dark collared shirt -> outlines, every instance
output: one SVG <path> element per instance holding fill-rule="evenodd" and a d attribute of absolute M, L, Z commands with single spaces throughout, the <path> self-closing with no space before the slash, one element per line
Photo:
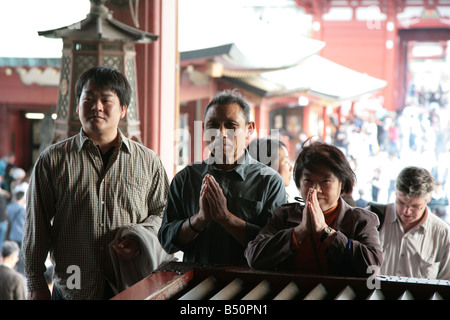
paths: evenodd
<path fill-rule="evenodd" d="M 208 173 L 214 176 L 221 187 L 226 198 L 228 210 L 236 216 L 246 221 L 247 240 L 252 240 L 264 225 L 274 209 L 286 201 L 286 192 L 281 176 L 274 170 L 253 159 L 246 153 L 245 162 L 226 172 L 219 169 L 213 164 L 207 164 L 208 160 L 198 164 L 192 164 L 186 167 L 175 176 L 169 188 L 168 200 L 165 210 L 162 225 L 158 235 L 163 248 L 170 253 L 174 253 L 180 250 L 184 252 L 183 261 L 188 262 L 197 262 L 213 264 L 240 265 L 247 265 L 243 252 L 245 248 L 229 234 L 216 222 L 210 221 L 206 228 L 188 245 L 183 247 L 176 243 L 177 235 L 182 225 L 187 218 L 196 214 L 199 210 L 199 198 L 203 177 Z"/>
<path fill-rule="evenodd" d="M 47 286 L 44 276 L 46 258 L 49 251 L 55 266 L 55 285 L 65 299 L 103 299 L 105 281 L 115 282 L 114 270 L 108 247 L 119 228 L 132 224 L 143 223 L 148 217 L 156 215 L 161 217 L 164 209 L 169 182 L 160 159 L 153 151 L 125 137 L 119 132 L 120 140 L 105 167 L 99 148 L 81 130 L 79 134 L 49 147 L 40 156 L 35 166 L 30 183 L 27 199 L 27 218 L 25 222 L 23 248 L 25 268 L 29 290 L 38 290 Z"/>

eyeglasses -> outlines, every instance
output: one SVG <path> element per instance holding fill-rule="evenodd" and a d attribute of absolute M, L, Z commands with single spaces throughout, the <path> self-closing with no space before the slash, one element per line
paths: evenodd
<path fill-rule="evenodd" d="M 426 205 L 426 204 L 419 205 L 415 205 L 409 206 L 398 200 L 396 202 L 397 206 L 401 208 L 402 210 L 409 209 L 413 212 L 417 212 L 423 210 Z"/>

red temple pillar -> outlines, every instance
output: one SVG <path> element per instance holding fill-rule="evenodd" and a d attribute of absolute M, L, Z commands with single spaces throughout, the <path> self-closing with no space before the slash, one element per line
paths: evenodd
<path fill-rule="evenodd" d="M 266 99 L 262 99 L 260 105 L 257 106 L 256 105 L 254 109 L 256 130 L 257 130 L 258 138 L 264 137 L 265 136 L 270 135 L 269 120 L 269 112 Z"/>
<path fill-rule="evenodd" d="M 329 120 L 327 112 L 327 106 L 323 106 L 322 109 L 322 114 L 323 126 L 322 141 L 325 141 L 327 136 L 327 129 L 329 124 Z"/>
<path fill-rule="evenodd" d="M 141 135 L 143 144 L 156 152 L 162 159 L 169 178 L 174 175 L 175 155 L 174 151 L 175 141 L 175 131 L 177 127 L 179 104 L 178 98 L 179 86 L 178 70 L 179 66 L 177 42 L 177 20 L 178 0 L 144 0 L 139 2 L 139 29 L 159 35 L 159 40 L 150 44 L 136 44 L 136 58 L 139 107 L 141 126 Z M 128 7 L 122 8 L 114 8 L 114 14 L 117 19 L 129 25 L 133 23 Z"/>

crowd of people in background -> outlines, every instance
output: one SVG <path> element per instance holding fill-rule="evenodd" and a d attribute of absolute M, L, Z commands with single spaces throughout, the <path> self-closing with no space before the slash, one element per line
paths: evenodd
<path fill-rule="evenodd" d="M 23 229 L 26 216 L 26 197 L 28 186 L 29 175 L 21 168 L 16 166 L 15 162 L 16 158 L 14 153 L 10 152 L 0 159 L 0 246 L 1 250 L 0 281 L 2 284 L 0 287 L 0 299 L 11 299 L 20 300 L 25 298 L 26 292 L 23 264 L 20 254 L 20 249 L 22 245 Z"/>
<path fill-rule="evenodd" d="M 22 237 L 22 234 L 17 234 L 17 231 L 23 227 L 23 222 L 25 219 L 25 202 L 28 185 L 29 176 L 24 169 L 16 166 L 15 163 L 16 158 L 14 153 L 11 152 L 0 159 L 0 247 L 5 239 L 10 241 L 10 236 L 14 238 L 16 242 L 20 245 L 21 240 L 17 240 Z"/>
<path fill-rule="evenodd" d="M 448 195 L 450 191 L 450 114 L 447 106 L 441 106 L 436 103 L 431 103 L 428 107 L 412 105 L 407 106 L 397 114 L 385 113 L 377 118 L 376 114 L 370 119 L 364 119 L 356 116 L 351 117 L 338 128 L 331 142 L 345 153 L 352 165 L 357 177 L 357 184 L 352 197 L 361 207 L 370 202 L 390 203 L 395 199 L 395 180 L 401 169 L 407 166 L 420 166 L 431 172 L 436 182 L 436 188 L 429 206 L 432 211 L 446 222 L 450 224 L 450 216 L 448 212 Z"/>

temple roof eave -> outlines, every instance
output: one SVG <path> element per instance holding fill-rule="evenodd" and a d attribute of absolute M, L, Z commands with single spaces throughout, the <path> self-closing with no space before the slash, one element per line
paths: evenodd
<path fill-rule="evenodd" d="M 239 86 L 259 95 L 266 98 L 275 97 L 291 94 L 307 94 L 317 98 L 329 104 L 337 104 L 347 101 L 355 101 L 368 94 L 372 94 L 380 90 L 386 86 L 387 82 L 345 67 L 319 56 L 312 56 L 296 66 L 264 72 L 249 73 L 241 77 L 230 74 L 221 78 L 227 82 Z"/>
<path fill-rule="evenodd" d="M 273 46 L 268 43 L 263 43 L 257 48 L 252 48 L 242 43 L 228 43 L 216 46 L 186 51 L 181 50 L 180 55 L 180 61 L 187 61 L 200 60 L 207 58 L 223 65 L 224 69 L 234 72 L 241 73 L 240 77 L 246 76 L 246 72 L 250 74 L 258 73 L 288 68 L 296 65 L 307 58 L 318 53 L 325 46 L 324 42 L 304 37 L 294 39 L 281 47 L 279 46 Z"/>
<path fill-rule="evenodd" d="M 58 38 L 76 40 L 97 40 L 112 41 L 149 43 L 158 39 L 158 35 L 133 28 L 113 18 L 109 15 L 102 17 L 103 16 L 89 14 L 84 20 L 70 25 L 55 29 L 42 31 L 38 31 L 38 35 L 50 38 Z"/>

